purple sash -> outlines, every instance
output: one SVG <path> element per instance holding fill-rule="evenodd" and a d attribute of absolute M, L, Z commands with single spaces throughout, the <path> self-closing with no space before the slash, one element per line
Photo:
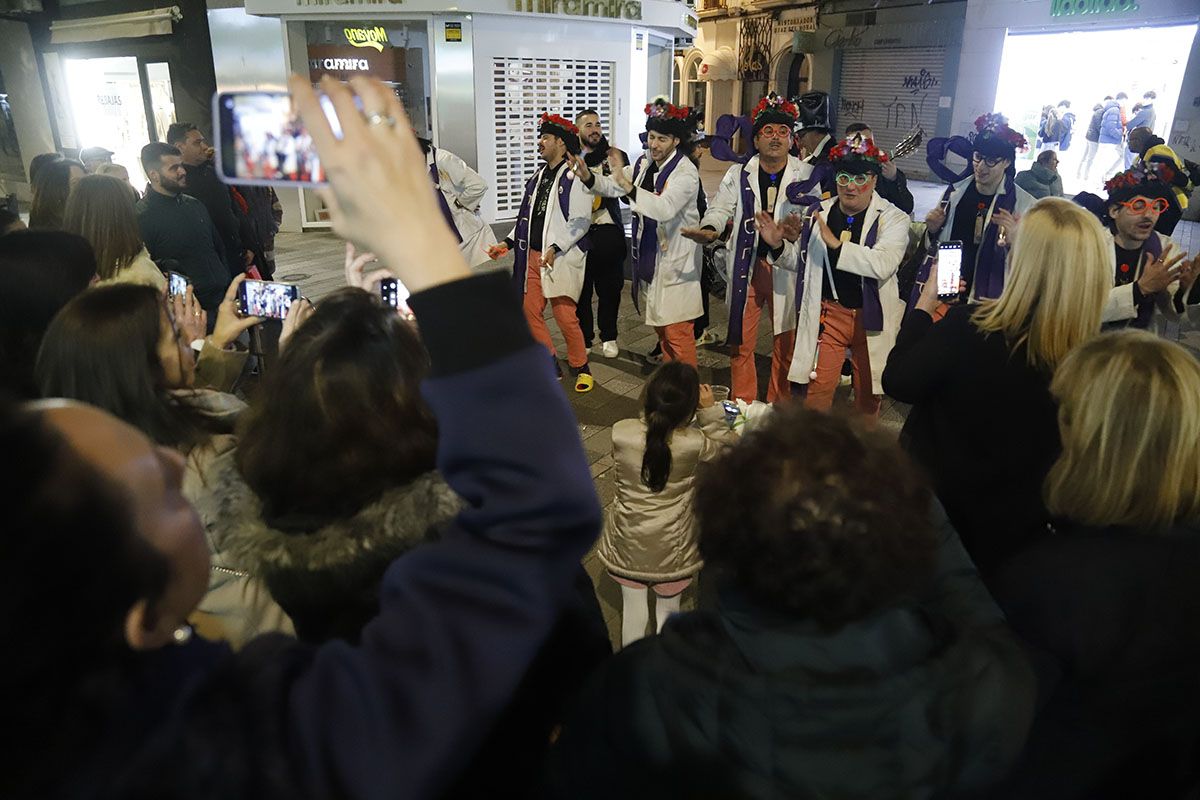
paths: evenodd
<path fill-rule="evenodd" d="M 635 308 L 640 311 L 639 287 L 642 282 L 649 283 L 653 281 L 658 252 L 657 221 L 643 216 L 635 211 L 632 216 L 632 270 L 633 278 L 631 291 Z M 659 170 L 654 185 L 656 194 L 662 194 L 669 177 L 684 156 L 682 152 L 676 152 L 675 156 Z M 640 187 L 640 171 L 635 167 L 634 177 Z M 644 155 L 639 158 L 638 167 L 648 161 Z"/>
<path fill-rule="evenodd" d="M 1137 308 L 1137 314 L 1135 320 L 1130 324 L 1134 327 L 1141 329 L 1149 328 L 1153 318 L 1155 303 L 1148 297 L 1146 302 Z M 1142 250 L 1142 254 L 1149 253 L 1154 260 L 1160 259 L 1162 255 L 1162 244 L 1157 232 L 1152 232 L 1150 237 L 1146 242 Z"/>
<path fill-rule="evenodd" d="M 436 148 L 430 146 L 430 152 L 432 160 L 430 166 L 430 174 L 443 215 L 448 225 L 454 234 L 459 244 L 463 241 L 462 237 L 455 223 L 452 212 L 444 195 L 440 188 L 440 174 L 437 167 L 436 158 L 437 153 Z"/>
<path fill-rule="evenodd" d="M 864 328 L 867 333 L 880 333 L 883 329 L 883 313 L 877 279 L 862 276 L 863 302 L 863 316 Z M 796 302 L 798 311 L 802 308 L 805 270 L 809 245 L 814 226 L 812 216 L 821 212 L 819 207 L 813 210 L 812 214 L 806 215 L 800 241 L 800 255 L 802 259 L 799 263 Z M 863 239 L 862 245 L 868 248 L 873 247 L 877 242 L 879 227 L 879 217 L 878 215 Z"/>
<path fill-rule="evenodd" d="M 754 215 L 758 205 L 745 168 L 740 171 L 740 205 L 742 212 L 741 224 L 736 233 L 736 247 L 732 278 L 729 288 L 730 296 L 730 310 L 729 323 L 726 343 L 734 347 L 742 343 L 742 323 L 748 292 L 750 272 L 755 266 L 758 238 Z"/>

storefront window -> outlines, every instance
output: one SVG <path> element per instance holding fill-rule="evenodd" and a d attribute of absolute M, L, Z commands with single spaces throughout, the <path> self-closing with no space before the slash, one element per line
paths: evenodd
<path fill-rule="evenodd" d="M 176 121 L 169 66 L 166 62 L 146 63 L 146 72 L 152 112 L 154 116 L 154 127 L 159 141 L 166 141 L 167 131 L 170 125 Z"/>
<path fill-rule="evenodd" d="M 126 167 L 134 185 L 142 185 L 145 179 L 140 166 L 140 150 L 148 141 L 148 129 L 137 60 L 134 56 L 80 59 L 68 58 L 63 61 L 72 121 L 79 149 L 99 145 L 113 151 L 112 161 Z"/>

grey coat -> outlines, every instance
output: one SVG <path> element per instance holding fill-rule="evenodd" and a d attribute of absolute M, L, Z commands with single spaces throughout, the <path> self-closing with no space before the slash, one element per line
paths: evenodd
<path fill-rule="evenodd" d="M 1041 164 L 1035 162 L 1031 169 L 1022 171 L 1015 175 L 1014 183 L 1038 200 L 1047 197 L 1063 197 L 1063 185 L 1061 177 L 1056 171 L 1052 171 Z"/>

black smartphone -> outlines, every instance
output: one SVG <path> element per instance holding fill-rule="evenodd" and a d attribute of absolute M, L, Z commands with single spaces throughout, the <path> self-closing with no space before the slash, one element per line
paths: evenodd
<path fill-rule="evenodd" d="M 380 294 L 385 305 L 398 311 L 409 317 L 412 313 L 406 303 L 409 293 L 405 286 L 395 278 L 384 278 L 380 284 Z"/>
<path fill-rule="evenodd" d="M 326 182 L 325 172 L 311 138 L 297 114 L 290 94 L 285 92 L 247 91 L 218 93 L 214 98 L 214 130 L 218 132 L 214 145 L 216 150 L 215 162 L 222 180 L 230 184 L 277 186 L 319 186 Z M 324 94 L 319 97 L 335 135 L 341 136 L 341 128 L 331 103 Z"/>
<path fill-rule="evenodd" d="M 253 316 L 274 319 L 284 319 L 290 307 L 300 296 L 299 286 L 289 284 L 256 280 L 246 280 L 238 287 L 237 302 L 237 311 L 242 316 Z"/>
<path fill-rule="evenodd" d="M 958 296 L 962 274 L 962 240 L 953 240 L 939 243 L 937 255 L 937 291 L 940 299 L 950 299 Z"/>
<path fill-rule="evenodd" d="M 168 286 L 168 292 L 171 297 L 185 295 L 189 284 L 189 280 L 185 275 L 172 271 L 167 272 Z"/>

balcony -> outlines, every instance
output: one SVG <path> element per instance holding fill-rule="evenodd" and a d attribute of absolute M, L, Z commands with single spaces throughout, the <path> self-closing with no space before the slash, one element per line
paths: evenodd
<path fill-rule="evenodd" d="M 702 19 L 711 18 L 724 15 L 728 13 L 728 9 L 727 0 L 695 0 L 695 9 L 698 16 Z"/>

